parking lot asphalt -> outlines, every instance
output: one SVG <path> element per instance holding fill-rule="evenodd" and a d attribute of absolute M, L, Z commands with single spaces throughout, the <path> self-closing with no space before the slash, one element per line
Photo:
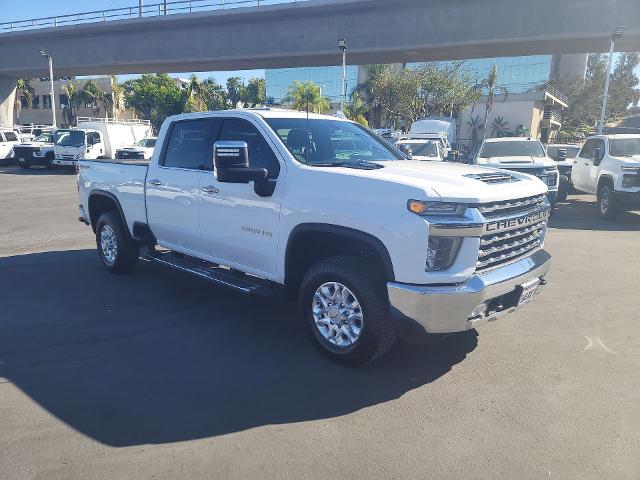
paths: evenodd
<path fill-rule="evenodd" d="M 249 298 L 144 262 L 132 276 L 112 276 L 99 264 L 91 230 L 78 222 L 75 176 L 67 173 L 0 167 L 0 479 L 81 479 L 274 478 L 282 479 L 465 478 L 640 478 L 640 254 L 640 212 L 626 213 L 613 223 L 600 220 L 592 197 L 576 195 L 560 207 L 549 229 L 546 247 L 554 257 L 549 282 L 536 301 L 505 319 L 432 345 L 399 342 L 385 358 L 363 369 L 346 369 L 320 358 L 304 335 L 293 305 L 281 301 Z"/>

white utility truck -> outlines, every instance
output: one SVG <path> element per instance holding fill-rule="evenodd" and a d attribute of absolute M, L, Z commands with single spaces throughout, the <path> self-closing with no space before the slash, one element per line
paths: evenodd
<path fill-rule="evenodd" d="M 616 135 L 600 135 L 589 137 L 575 159 L 571 173 L 573 186 L 577 190 L 592 194 L 597 196 L 600 215 L 605 218 L 614 218 L 623 210 L 627 209 L 640 208 L 640 135 L 624 134 Z"/>
<path fill-rule="evenodd" d="M 0 128 L 0 160 L 9 159 L 13 158 L 14 153 L 13 150 L 14 146 L 18 145 L 21 141 L 16 132 L 11 129 L 5 128 Z"/>
<path fill-rule="evenodd" d="M 75 167 L 77 160 L 82 159 L 114 159 L 117 149 L 134 144 L 151 135 L 152 131 L 149 121 L 141 120 L 118 120 L 106 118 L 97 118 L 79 117 L 77 121 L 77 128 L 59 130 L 54 148 L 55 158 L 52 163 L 61 166 Z"/>
<path fill-rule="evenodd" d="M 109 272 L 122 273 L 133 271 L 141 254 L 147 259 L 245 293 L 269 296 L 281 292 L 298 300 L 301 316 L 316 346 L 330 358 L 348 365 L 362 365 L 380 356 L 392 345 L 400 328 L 411 334 L 462 332 L 500 317 L 531 301 L 545 282 L 551 256 L 543 249 L 550 207 L 545 195 L 548 187 L 532 176 L 467 165 L 413 161 L 356 123 L 335 117 L 283 110 L 257 109 L 183 114 L 168 118 L 163 124 L 149 165 L 80 160 L 78 181 L 80 220 L 94 229 L 99 257 Z"/>
<path fill-rule="evenodd" d="M 477 165 L 530 174 L 540 179 L 548 188 L 547 197 L 553 209 L 555 205 L 559 184 L 559 172 L 556 162 L 548 156 L 544 147 L 540 141 L 532 138 L 516 137 L 505 137 L 503 138 L 492 138 L 484 140 L 473 162 Z"/>
<path fill-rule="evenodd" d="M 55 130 L 50 126 L 48 129 L 42 128 L 39 135 L 28 141 L 24 141 L 19 144 L 14 146 L 14 156 L 21 168 L 28 169 L 36 164 L 48 168 L 52 168 L 52 162 L 55 156 L 54 152 Z"/>
<path fill-rule="evenodd" d="M 426 161 L 443 161 L 444 159 L 442 144 L 436 140 L 424 139 L 403 138 L 394 145 L 413 160 Z"/>

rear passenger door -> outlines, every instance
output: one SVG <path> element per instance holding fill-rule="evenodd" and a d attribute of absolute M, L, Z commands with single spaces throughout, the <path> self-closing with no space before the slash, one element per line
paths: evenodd
<path fill-rule="evenodd" d="M 158 161 L 150 165 L 146 181 L 146 195 L 148 223 L 160 246 L 191 255 L 200 255 L 204 253 L 201 238 L 199 210 L 202 200 L 201 189 L 201 178 L 206 173 L 210 175 L 213 144 L 213 134 L 217 123 L 215 119 L 204 118 L 191 120 L 179 120 L 170 125 Z"/>

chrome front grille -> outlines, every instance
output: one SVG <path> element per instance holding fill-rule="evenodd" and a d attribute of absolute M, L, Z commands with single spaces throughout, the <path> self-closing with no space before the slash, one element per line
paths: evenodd
<path fill-rule="evenodd" d="M 481 214 L 487 219 L 491 219 L 514 216 L 519 214 L 523 214 L 536 209 L 544 207 L 546 199 L 545 195 L 540 195 L 538 196 L 530 197 L 513 200 L 478 205 L 477 207 Z"/>
<path fill-rule="evenodd" d="M 547 223 L 548 209 L 548 204 L 544 195 L 480 205 L 476 207 L 488 222 L 485 226 L 485 232 L 480 239 L 480 249 L 476 266 L 476 271 L 480 272 L 512 262 L 529 255 L 542 246 Z"/>

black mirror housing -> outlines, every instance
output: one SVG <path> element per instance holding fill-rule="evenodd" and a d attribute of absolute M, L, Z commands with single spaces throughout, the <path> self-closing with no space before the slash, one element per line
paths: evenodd
<path fill-rule="evenodd" d="M 223 183 L 245 183 L 262 181 L 267 179 L 268 171 L 263 168 L 249 168 L 248 144 L 243 141 L 219 141 L 214 144 L 214 163 L 217 180 Z"/>

